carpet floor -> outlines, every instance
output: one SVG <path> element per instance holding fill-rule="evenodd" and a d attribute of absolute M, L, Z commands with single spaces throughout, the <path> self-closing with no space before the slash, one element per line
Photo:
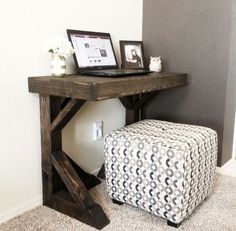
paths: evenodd
<path fill-rule="evenodd" d="M 221 175 L 217 175 L 217 177 L 212 195 L 197 208 L 191 216 L 186 219 L 178 229 L 167 226 L 166 221 L 162 218 L 157 217 L 146 212 L 137 209 L 131 206 L 125 205 L 121 206 L 113 204 L 106 193 L 105 184 L 103 183 L 91 190 L 92 195 L 98 203 L 100 203 L 111 221 L 109 225 L 104 228 L 103 231 L 174 231 L 176 230 L 181 231 L 183 230 L 188 231 L 236 231 L 236 178 Z M 97 230 L 93 228 L 67 216 L 57 212 L 44 206 L 40 206 L 0 225 L 0 231 L 31 231 L 35 230 L 42 231 L 90 231 Z"/>

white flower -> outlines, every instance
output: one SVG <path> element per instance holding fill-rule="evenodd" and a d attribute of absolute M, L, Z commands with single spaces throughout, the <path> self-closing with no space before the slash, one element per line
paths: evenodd
<path fill-rule="evenodd" d="M 74 50 L 71 44 L 68 40 L 62 37 L 54 37 L 45 42 L 45 44 L 43 46 L 43 50 L 46 52 L 54 53 L 54 54 L 65 57 L 66 58 L 70 56 L 70 55 L 74 53 Z"/>

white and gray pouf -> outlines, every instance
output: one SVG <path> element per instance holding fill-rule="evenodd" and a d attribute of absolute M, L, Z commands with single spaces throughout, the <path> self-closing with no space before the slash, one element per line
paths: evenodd
<path fill-rule="evenodd" d="M 144 120 L 142 121 L 117 130 L 106 136 L 104 145 L 106 178 L 107 188 L 110 197 L 117 201 L 132 205 L 167 219 L 168 223 L 176 226 L 192 213 L 193 211 L 211 192 L 215 173 L 217 157 L 217 135 L 215 131 L 209 128 L 199 126 L 180 124 L 155 120 Z"/>

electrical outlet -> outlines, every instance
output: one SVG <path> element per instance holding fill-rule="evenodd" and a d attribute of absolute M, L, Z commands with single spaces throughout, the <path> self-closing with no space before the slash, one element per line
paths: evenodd
<path fill-rule="evenodd" d="M 103 138 L 103 121 L 100 121 L 93 123 L 93 140 L 98 140 Z"/>

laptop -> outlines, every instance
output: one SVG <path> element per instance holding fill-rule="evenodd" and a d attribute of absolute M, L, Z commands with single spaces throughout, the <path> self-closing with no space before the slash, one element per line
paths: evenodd
<path fill-rule="evenodd" d="M 137 75 L 143 75 L 152 72 L 148 70 L 139 69 L 141 70 L 133 69 L 119 69 L 111 38 L 109 33 L 95 32 L 72 30 L 68 29 L 67 32 L 68 37 L 71 42 L 74 49 L 75 49 L 74 58 L 79 74 L 92 76 L 109 77 L 123 77 Z"/>

